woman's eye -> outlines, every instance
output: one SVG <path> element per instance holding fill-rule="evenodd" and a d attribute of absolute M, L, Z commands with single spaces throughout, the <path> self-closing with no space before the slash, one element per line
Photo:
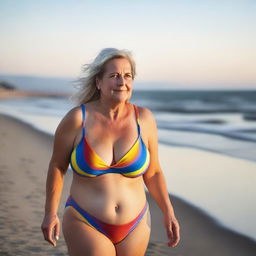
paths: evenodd
<path fill-rule="evenodd" d="M 115 74 L 111 74 L 110 77 L 113 78 L 119 78 L 121 75 L 117 73 Z M 126 78 L 132 78 L 132 75 L 129 73 L 128 73 L 123 76 Z"/>

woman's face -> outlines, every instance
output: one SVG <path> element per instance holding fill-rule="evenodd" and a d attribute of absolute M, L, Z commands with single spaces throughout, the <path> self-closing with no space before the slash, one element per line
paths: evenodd
<path fill-rule="evenodd" d="M 116 101 L 121 102 L 129 100 L 131 96 L 132 92 L 132 85 L 133 79 L 130 62 L 124 58 L 118 58 L 108 61 L 105 65 L 104 72 L 102 78 L 96 78 L 96 86 L 100 89 L 100 93 L 101 97 L 105 97 L 107 99 Z"/>

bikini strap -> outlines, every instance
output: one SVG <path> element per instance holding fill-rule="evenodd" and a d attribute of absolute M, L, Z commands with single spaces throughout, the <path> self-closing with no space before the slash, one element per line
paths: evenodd
<path fill-rule="evenodd" d="M 136 118 L 138 130 L 138 134 L 140 135 L 140 129 L 139 116 L 138 107 L 134 104 L 133 104 L 135 111 Z"/>
<path fill-rule="evenodd" d="M 84 138 L 85 136 L 85 132 L 86 134 L 85 129 L 85 124 L 86 116 L 86 112 L 84 104 L 81 104 L 80 106 L 82 110 L 82 134 Z"/>

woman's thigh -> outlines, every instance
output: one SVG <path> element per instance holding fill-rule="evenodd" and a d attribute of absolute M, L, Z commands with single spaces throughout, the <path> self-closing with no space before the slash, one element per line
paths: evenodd
<path fill-rule="evenodd" d="M 75 212 L 75 210 L 71 208 L 66 208 L 63 218 L 62 226 L 64 237 L 68 248 L 69 256 L 96 256 L 103 255 L 114 256 L 116 255 L 115 248 L 113 244 L 105 235 L 91 227 L 82 221 Z"/>
<path fill-rule="evenodd" d="M 143 217 L 141 221 L 134 230 L 130 232 L 128 236 L 123 240 L 117 244 L 115 245 L 116 249 L 117 256 L 144 256 L 145 253 L 147 248 L 150 236 L 151 226 L 150 211 L 148 210 L 144 217 Z"/>

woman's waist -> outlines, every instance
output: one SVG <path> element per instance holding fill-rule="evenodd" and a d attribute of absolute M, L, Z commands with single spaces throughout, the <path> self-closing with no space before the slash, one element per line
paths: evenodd
<path fill-rule="evenodd" d="M 74 202 L 78 205 L 78 209 L 80 208 L 96 218 L 104 222 L 117 225 L 127 223 L 137 217 L 138 213 L 145 207 L 146 201 L 146 197 L 145 193 L 144 188 L 131 189 L 129 188 L 116 189 L 111 189 L 111 191 L 107 191 L 102 190 L 99 192 L 87 187 L 83 187 L 85 188 L 71 186 L 70 196 Z"/>

